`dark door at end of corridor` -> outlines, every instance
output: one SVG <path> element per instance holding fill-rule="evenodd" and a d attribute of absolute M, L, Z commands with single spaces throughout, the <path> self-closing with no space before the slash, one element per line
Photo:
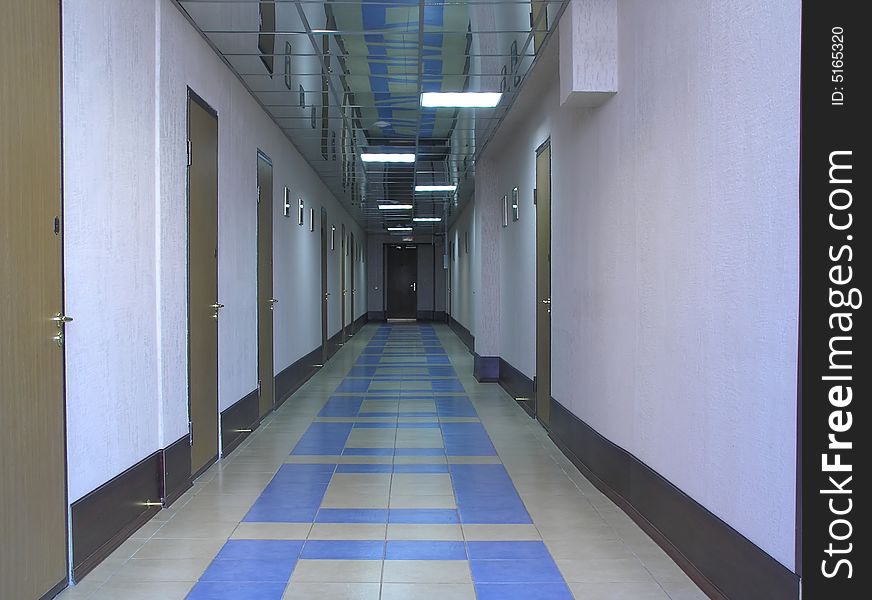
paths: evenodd
<path fill-rule="evenodd" d="M 390 244 L 385 246 L 385 282 L 384 287 L 386 294 L 386 317 L 396 319 L 415 319 L 417 315 L 417 247 L 413 245 Z"/>

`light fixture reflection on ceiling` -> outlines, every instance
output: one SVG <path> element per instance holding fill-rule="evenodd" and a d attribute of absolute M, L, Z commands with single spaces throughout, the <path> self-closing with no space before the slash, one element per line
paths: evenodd
<path fill-rule="evenodd" d="M 363 153 L 359 156 L 363 162 L 374 162 L 397 163 L 415 163 L 415 154 L 397 153 Z"/>
<path fill-rule="evenodd" d="M 414 229 L 411 227 L 404 227 L 399 226 L 395 227 L 388 227 L 387 230 L 390 231 L 402 232 L 405 231 L 411 231 Z"/>
<path fill-rule="evenodd" d="M 411 210 L 414 206 L 410 204 L 381 204 L 378 206 L 379 210 Z"/>
<path fill-rule="evenodd" d="M 498 105 L 501 98 L 502 94 L 498 92 L 425 92 L 421 94 L 421 107 L 444 107 L 467 108 L 492 108 Z"/>
<path fill-rule="evenodd" d="M 419 222 L 441 222 L 441 217 L 415 217 L 412 221 Z"/>
<path fill-rule="evenodd" d="M 457 187 L 456 185 L 415 185 L 415 192 L 451 192 L 456 191 Z"/>
<path fill-rule="evenodd" d="M 380 120 L 376 121 L 373 125 L 376 127 L 381 128 L 386 128 L 390 126 L 390 124 L 388 121 Z"/>

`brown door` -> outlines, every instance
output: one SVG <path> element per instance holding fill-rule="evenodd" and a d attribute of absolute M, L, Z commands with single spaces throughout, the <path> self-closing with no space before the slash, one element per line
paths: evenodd
<path fill-rule="evenodd" d="M 536 315 L 536 415 L 546 427 L 550 422 L 551 374 L 551 151 L 549 139 L 537 150 L 536 159 L 536 294 L 537 301 Z"/>
<path fill-rule="evenodd" d="M 217 205 L 218 183 L 218 127 L 217 114 L 201 99 L 189 90 L 188 110 L 189 146 L 188 188 L 189 287 L 188 292 L 189 330 L 189 412 L 191 424 L 191 461 L 193 474 L 200 472 L 218 457 L 218 319 L 221 306 L 218 301 L 218 218 Z"/>
<path fill-rule="evenodd" d="M 274 306 L 277 301 L 273 296 L 273 177 L 271 161 L 262 153 L 258 152 L 257 169 L 257 317 L 258 341 L 259 413 L 261 417 L 273 409 L 274 401 L 273 336 L 273 314 Z"/>
<path fill-rule="evenodd" d="M 0 500 L 0 598 L 39 598 L 66 580 L 67 573 L 63 345 L 64 329 L 62 287 L 61 186 L 60 18 L 58 1 L 6 2 L 0 24 L 0 219 Z"/>
<path fill-rule="evenodd" d="M 356 250 L 353 233 L 349 233 L 349 249 L 350 273 L 349 277 L 350 297 L 349 325 L 350 323 L 349 336 L 354 335 L 353 326 L 355 319 L 355 297 L 356 293 L 355 282 L 355 278 Z"/>
<path fill-rule="evenodd" d="M 329 308 L 328 301 L 329 297 L 328 286 L 328 246 L 327 213 L 326 209 L 322 207 L 321 212 L 320 228 L 321 240 L 321 319 L 322 341 L 322 364 L 326 364 L 329 356 L 328 341 L 328 312 Z"/>
<path fill-rule="evenodd" d="M 346 322 L 347 316 L 347 310 L 348 292 L 346 274 L 347 261 L 346 254 L 346 240 L 345 225 L 342 223 L 340 233 L 341 233 L 340 256 L 340 288 L 341 310 L 341 326 L 342 336 L 343 343 L 347 336 L 347 326 Z"/>

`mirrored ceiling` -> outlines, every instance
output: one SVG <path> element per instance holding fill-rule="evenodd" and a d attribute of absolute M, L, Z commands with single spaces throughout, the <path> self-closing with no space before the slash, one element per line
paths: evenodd
<path fill-rule="evenodd" d="M 388 227 L 414 227 L 414 233 L 441 233 L 474 192 L 475 159 L 500 123 L 535 60 L 536 54 L 559 17 L 567 0 L 340 0 L 329 2 L 309 0 L 178 0 L 183 9 L 359 223 L 372 233 L 386 232 Z M 495 92 L 503 94 L 494 108 L 422 107 L 423 92 Z M 362 154 L 413 154 L 413 163 L 363 162 Z M 456 190 L 416 191 L 416 186 L 456 186 Z"/>

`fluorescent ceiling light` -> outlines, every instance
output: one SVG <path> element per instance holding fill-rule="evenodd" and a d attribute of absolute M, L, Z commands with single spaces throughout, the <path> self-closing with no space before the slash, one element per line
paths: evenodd
<path fill-rule="evenodd" d="M 387 230 L 390 231 L 412 231 L 413 227 L 388 227 Z"/>
<path fill-rule="evenodd" d="M 415 185 L 415 192 L 451 192 L 456 191 L 457 187 L 456 185 Z"/>
<path fill-rule="evenodd" d="M 381 204 L 378 206 L 379 210 L 411 210 L 414 206 L 410 204 Z"/>
<path fill-rule="evenodd" d="M 446 93 L 440 92 L 425 92 L 421 94 L 421 107 L 460 107 L 491 108 L 497 106 L 501 98 L 502 93 L 492 92 L 468 92 L 454 93 L 450 92 Z"/>
<path fill-rule="evenodd" d="M 387 153 L 362 153 L 360 157 L 363 162 L 375 162 L 398 163 L 415 163 L 415 154 Z"/>
<path fill-rule="evenodd" d="M 415 217 L 412 221 L 419 222 L 441 222 L 441 217 Z"/>

